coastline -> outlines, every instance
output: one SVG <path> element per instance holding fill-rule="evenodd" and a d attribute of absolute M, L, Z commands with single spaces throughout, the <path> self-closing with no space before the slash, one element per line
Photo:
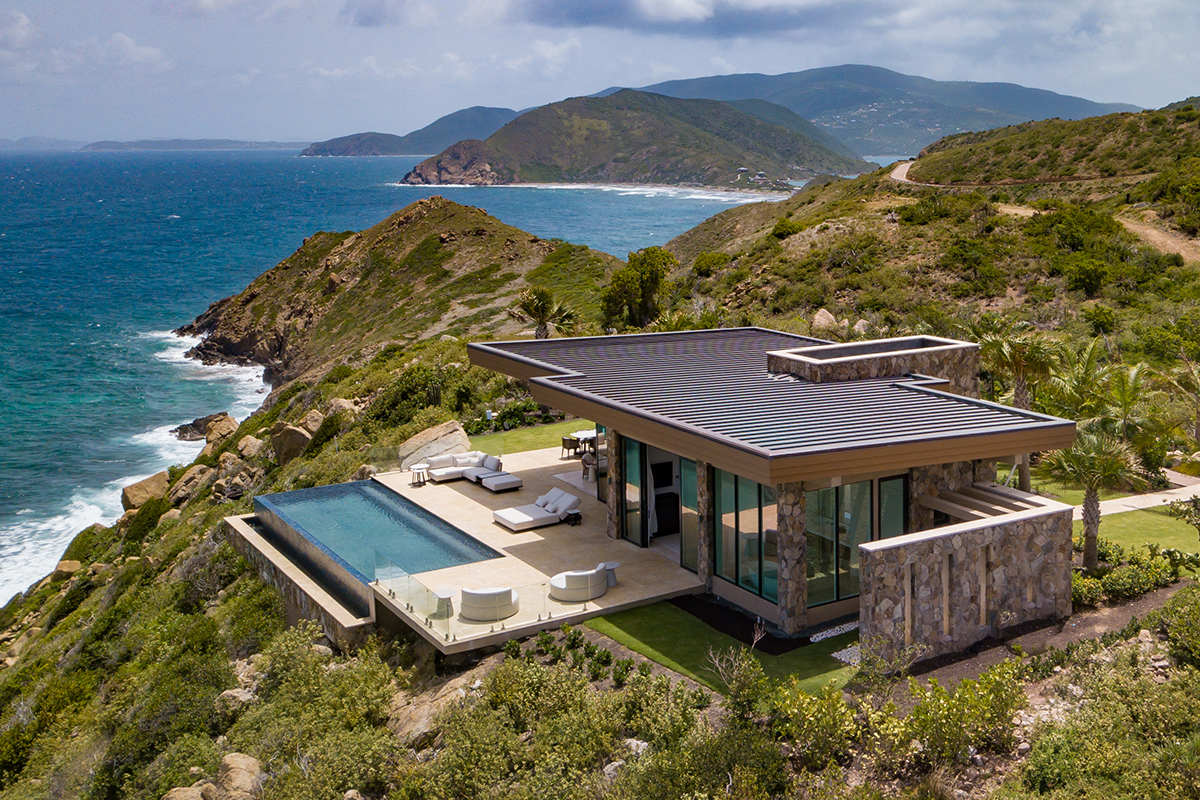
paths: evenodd
<path fill-rule="evenodd" d="M 680 199 L 703 199 L 707 195 L 713 195 L 713 200 L 720 199 L 724 201 L 725 196 L 739 196 L 756 199 L 738 201 L 743 203 L 785 199 L 803 187 L 796 187 L 791 191 L 719 186 L 640 183 L 516 183 L 487 185 L 442 183 L 421 185 L 427 188 L 468 189 L 487 188 L 491 189 L 520 188 L 551 190 L 588 190 L 637 194 L 665 194 L 678 193 L 684 196 Z M 396 181 L 385 184 L 392 187 L 410 187 L 414 185 Z"/>
<path fill-rule="evenodd" d="M 119 475 L 106 476 L 93 485 L 80 485 L 55 508 L 20 508 L 15 511 L 15 521 L 0 528 L 0 563 L 5 564 L 0 579 L 0 605 L 39 582 L 53 571 L 67 546 L 79 532 L 96 523 L 110 525 L 122 514 L 121 493 L 123 488 L 170 466 L 189 463 L 200 453 L 204 443 L 180 441 L 169 431 L 190 419 L 179 419 L 169 423 L 144 427 L 140 432 L 121 437 L 124 444 L 141 454 L 134 471 Z M 259 407 L 270 389 L 262 381 L 262 368 L 225 364 L 205 364 L 186 355 L 187 351 L 201 340 L 197 337 L 184 337 L 169 331 L 146 331 L 137 336 L 155 344 L 150 358 L 172 365 L 176 381 L 198 381 L 225 386 L 224 409 L 197 409 L 197 416 L 227 409 L 235 418 L 243 419 Z"/>

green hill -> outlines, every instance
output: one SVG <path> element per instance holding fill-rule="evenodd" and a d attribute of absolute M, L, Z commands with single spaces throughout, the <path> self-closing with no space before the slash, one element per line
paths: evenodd
<path fill-rule="evenodd" d="M 426 154 L 440 152 L 453 143 L 465 139 L 486 138 L 519 114 L 511 109 L 476 106 L 457 111 L 440 118 L 429 125 L 403 136 L 375 132 L 359 133 L 312 144 L 301 153 L 305 156 L 370 156 Z"/>
<path fill-rule="evenodd" d="M 913 154 L 940 137 L 962 131 L 987 129 L 1047 118 L 1078 119 L 1115 112 L 1139 110 L 1128 104 L 1107 104 L 1008 83 L 949 82 L 902 74 L 878 67 L 862 65 L 844 65 L 776 75 L 740 74 L 677 80 L 641 87 L 643 91 L 684 98 L 704 98 L 726 101 L 752 97 L 784 106 L 863 154 Z"/>
<path fill-rule="evenodd" d="M 1200 111 L 1186 110 L 1114 114 L 1075 121 L 1055 120 L 1027 123 L 995 130 L 949 136 L 927 147 L 909 171 L 910 179 L 936 184 L 1005 183 L 1087 179 L 1157 173 L 1184 158 L 1200 155 Z"/>
<path fill-rule="evenodd" d="M 579 97 L 537 108 L 512 121 L 484 141 L 463 141 L 415 167 L 403 180 L 411 184 L 469 183 L 492 184 L 543 182 L 626 182 L 674 184 L 747 185 L 744 175 L 762 172 L 771 180 L 793 180 L 821 173 L 860 173 L 869 167 L 865 162 L 838 152 L 795 129 L 766 122 L 729 104 L 704 100 L 684 100 L 627 90 L 603 98 Z"/>
<path fill-rule="evenodd" d="M 588 320 L 595 317 L 597 295 L 605 274 L 618 260 L 581 246 L 542 239 L 500 222 L 479 209 L 462 206 L 437 196 L 413 203 L 372 228 L 359 232 L 320 232 L 308 238 L 294 254 L 253 281 L 241 294 L 216 302 L 182 332 L 207 335 L 196 353 L 208 362 L 232 361 L 265 365 L 275 386 L 307 373 L 322 371 L 328 363 L 359 357 L 386 344 L 442 336 L 504 331 L 510 334 L 521 327 L 505 316 L 514 296 L 529 283 L 552 286 Z"/>

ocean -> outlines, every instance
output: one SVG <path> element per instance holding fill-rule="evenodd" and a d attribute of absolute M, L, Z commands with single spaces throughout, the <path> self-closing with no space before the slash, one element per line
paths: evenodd
<path fill-rule="evenodd" d="M 314 231 L 364 229 L 414 200 L 436 194 L 484 209 L 506 222 L 545 238 L 559 237 L 617 255 L 664 242 L 723 209 L 763 197 L 692 189 L 613 187 L 412 187 L 396 183 L 419 157 L 298 159 L 294 152 L 224 152 L 0 154 L 0 416 L 0 604 L 50 572 L 73 535 L 94 522 L 110 523 L 121 514 L 120 488 L 172 464 L 189 462 L 202 445 L 175 440 L 169 429 L 194 418 L 225 409 L 241 420 L 266 397 L 260 369 L 206 366 L 183 356 L 192 343 L 169 332 L 288 256 Z"/>

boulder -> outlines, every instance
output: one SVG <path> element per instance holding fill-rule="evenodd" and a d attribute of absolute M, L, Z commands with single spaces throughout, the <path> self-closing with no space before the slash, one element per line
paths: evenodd
<path fill-rule="evenodd" d="M 178 480 L 169 493 L 168 497 L 172 505 L 179 506 L 185 503 L 198 493 L 213 475 L 215 471 L 204 465 L 197 464 L 186 471 Z"/>
<path fill-rule="evenodd" d="M 219 474 L 223 477 L 228 477 L 237 471 L 242 464 L 242 460 L 237 456 L 230 452 L 225 452 L 219 457 L 218 464 L 218 468 Z"/>
<path fill-rule="evenodd" d="M 247 688 L 237 688 L 224 691 L 215 699 L 215 706 L 218 713 L 231 717 L 238 715 L 245 707 L 256 700 L 255 694 Z"/>
<path fill-rule="evenodd" d="M 59 580 L 65 579 L 70 577 L 80 570 L 82 566 L 80 562 L 76 560 L 64 560 L 59 561 L 53 574 L 54 579 Z"/>
<path fill-rule="evenodd" d="M 357 481 L 366 480 L 378 473 L 378 469 L 374 466 L 365 464 L 360 466 L 353 476 L 353 480 Z"/>
<path fill-rule="evenodd" d="M 343 800 L 364 800 L 363 795 L 358 790 L 354 789 L 350 789 L 345 792 L 343 796 Z"/>
<path fill-rule="evenodd" d="M 167 471 L 162 471 L 142 480 L 122 488 L 121 499 L 122 505 L 125 510 L 138 509 L 147 502 L 166 496 L 169 486 L 169 477 Z"/>
<path fill-rule="evenodd" d="M 311 434 L 315 434 L 326 417 L 318 411 L 314 409 L 308 412 L 298 425 Z"/>
<path fill-rule="evenodd" d="M 159 517 L 159 524 L 164 522 L 177 520 L 181 518 L 182 514 L 180 510 L 176 508 L 172 508 Z"/>
<path fill-rule="evenodd" d="M 222 758 L 217 781 L 221 791 L 220 796 L 226 800 L 252 800 L 260 788 L 264 775 L 262 768 L 257 759 L 241 753 L 231 753 Z"/>
<path fill-rule="evenodd" d="M 214 444 L 218 445 L 237 431 L 239 426 L 237 422 L 233 417 L 226 413 L 219 416 L 208 424 L 206 431 L 206 440 L 209 445 Z"/>
<path fill-rule="evenodd" d="M 449 706 L 462 700 L 467 694 L 467 687 L 480 675 L 474 670 L 446 681 L 441 687 L 435 690 L 431 689 L 415 694 L 400 692 L 393 699 L 389 715 L 388 727 L 398 738 L 402 744 L 419 751 L 431 746 L 440 732 L 438 720 Z"/>
<path fill-rule="evenodd" d="M 236 445 L 237 453 L 242 457 L 248 459 L 256 457 L 260 452 L 265 444 L 264 441 L 251 435 L 246 435 Z"/>
<path fill-rule="evenodd" d="M 137 514 L 137 509 L 131 509 L 124 512 L 117 520 L 114 524 L 114 527 L 120 529 L 124 528 L 129 525 L 129 524 Z"/>
<path fill-rule="evenodd" d="M 852 329 L 856 335 L 863 336 L 869 332 L 870 324 L 866 319 L 861 319 L 855 323 Z"/>
<path fill-rule="evenodd" d="M 312 434 L 308 431 L 299 427 L 288 425 L 272 436 L 272 445 L 275 451 L 276 461 L 282 467 L 303 453 L 312 439 Z"/>
<path fill-rule="evenodd" d="M 811 328 L 814 333 L 823 332 L 838 332 L 844 328 L 843 324 L 837 320 L 835 316 L 826 309 L 822 308 L 817 311 L 812 320 Z"/>
<path fill-rule="evenodd" d="M 195 786 L 190 787 L 179 787 L 169 790 L 162 798 L 162 800 L 203 800 L 203 796 L 201 787 Z"/>
<path fill-rule="evenodd" d="M 405 441 L 398 449 L 397 455 L 401 470 L 407 469 L 413 464 L 419 463 L 432 456 L 467 452 L 470 448 L 470 443 L 464 428 L 459 421 L 453 420 L 424 430 Z"/>
<path fill-rule="evenodd" d="M 349 419 L 355 418 L 359 413 L 359 408 L 353 401 L 343 398 L 333 398 L 328 403 L 326 407 L 326 415 L 340 414 Z"/>
<path fill-rule="evenodd" d="M 228 416 L 227 412 L 220 412 L 195 419 L 191 422 L 179 426 L 169 431 L 179 439 L 185 441 L 206 441 L 207 429 L 209 424 L 221 417 Z"/>

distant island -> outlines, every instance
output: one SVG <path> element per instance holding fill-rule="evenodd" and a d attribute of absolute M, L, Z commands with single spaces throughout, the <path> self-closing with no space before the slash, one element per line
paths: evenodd
<path fill-rule="evenodd" d="M 301 156 L 375 156 L 428 154 L 440 152 L 456 142 L 466 139 L 486 139 L 521 113 L 512 109 L 475 106 L 443 116 L 429 125 L 403 136 L 374 132 L 358 133 L 312 144 L 303 150 Z"/>
<path fill-rule="evenodd" d="M 789 187 L 788 181 L 810 178 L 818 174 L 860 174 L 874 167 L 785 108 L 762 101 L 734 104 L 705 100 L 684 100 L 627 89 L 604 97 L 579 97 L 543 106 L 521 115 L 485 140 L 463 140 L 413 168 L 402 181 L 412 185 L 609 182 Z"/>
<path fill-rule="evenodd" d="M 86 142 L 43 137 L 28 136 L 16 140 L 8 139 L 0 139 L 0 151 L 37 152 L 50 152 L 73 151 L 85 146 Z"/>
<path fill-rule="evenodd" d="M 210 151 L 233 150 L 300 150 L 307 145 L 303 142 L 263 142 L 221 139 L 158 139 L 120 142 L 116 141 L 100 141 L 85 145 L 79 149 L 85 152 L 110 151 Z"/>

